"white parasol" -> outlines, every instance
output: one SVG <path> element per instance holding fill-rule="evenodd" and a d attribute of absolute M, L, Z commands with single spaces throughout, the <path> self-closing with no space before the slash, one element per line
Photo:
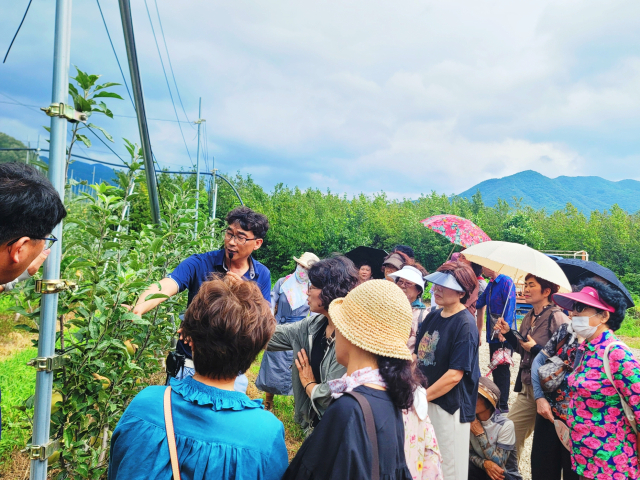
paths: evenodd
<path fill-rule="evenodd" d="M 560 286 L 560 292 L 572 292 L 571 286 L 564 272 L 556 262 L 546 255 L 528 246 L 504 241 L 488 241 L 471 246 L 462 252 L 466 259 L 496 272 L 512 278 L 515 283 L 524 283 L 526 275 L 531 274 Z"/>

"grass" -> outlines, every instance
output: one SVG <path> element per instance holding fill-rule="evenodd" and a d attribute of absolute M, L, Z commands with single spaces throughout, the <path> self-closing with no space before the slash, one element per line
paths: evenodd
<path fill-rule="evenodd" d="M 630 347 L 640 349 L 640 318 L 638 318 L 634 315 L 627 315 L 621 326 L 619 330 L 615 332 L 617 336 L 621 337 Z"/>
<path fill-rule="evenodd" d="M 2 394 L 1 408 L 2 412 L 2 438 L 0 442 L 0 467 L 4 467 L 10 457 L 12 450 L 24 448 L 31 436 L 32 428 L 28 414 L 14 407 L 21 406 L 26 399 L 35 392 L 35 370 L 31 367 L 27 366 L 26 362 L 37 355 L 37 349 L 30 347 L 12 355 L 4 360 L 0 361 L 0 387 Z"/>

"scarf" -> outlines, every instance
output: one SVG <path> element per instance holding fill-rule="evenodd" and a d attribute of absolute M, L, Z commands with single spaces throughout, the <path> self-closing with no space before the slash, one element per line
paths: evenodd
<path fill-rule="evenodd" d="M 308 273 L 306 269 L 299 265 L 297 265 L 295 272 L 292 274 L 287 276 L 281 286 L 280 291 L 284 293 L 292 310 L 296 310 L 302 306 L 307 302 L 308 292 Z"/>
<path fill-rule="evenodd" d="M 345 373 L 341 378 L 327 381 L 327 383 L 331 391 L 331 394 L 334 399 L 341 397 L 345 392 L 349 392 L 361 385 L 366 384 L 371 384 L 380 386 L 386 388 L 386 384 L 382 378 L 378 369 L 373 370 L 371 367 L 366 367 L 356 371 L 349 376 Z"/>

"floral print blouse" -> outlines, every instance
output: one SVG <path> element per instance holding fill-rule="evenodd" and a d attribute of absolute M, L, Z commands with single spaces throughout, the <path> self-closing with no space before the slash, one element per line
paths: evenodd
<path fill-rule="evenodd" d="M 406 462 L 414 480 L 444 480 L 441 466 L 442 460 L 433 426 L 428 415 L 428 405 L 425 390 L 420 386 L 414 393 L 414 405 L 408 410 L 403 411 L 403 420 L 405 431 L 405 441 L 404 446 Z"/>
<path fill-rule="evenodd" d="M 604 350 L 608 344 L 619 340 L 612 332 L 607 330 L 588 343 L 582 343 L 578 348 L 578 358 L 582 357 L 578 366 L 568 378 L 570 401 L 568 415 L 568 424 L 571 430 L 572 446 L 571 456 L 573 469 L 579 474 L 587 478 L 621 480 L 638 478 L 638 462 L 636 436 L 626 417 L 619 397 L 605 373 L 603 361 Z M 636 420 L 640 423 L 640 365 L 628 349 L 618 345 L 611 348 L 609 355 L 611 370 L 616 385 L 634 412 Z"/>

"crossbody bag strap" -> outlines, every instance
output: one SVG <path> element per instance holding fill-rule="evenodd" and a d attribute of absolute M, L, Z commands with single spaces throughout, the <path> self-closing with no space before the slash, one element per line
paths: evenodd
<path fill-rule="evenodd" d="M 164 418 L 168 444 L 173 476 L 173 480 L 181 480 L 175 435 L 172 416 L 171 401 L 171 393 L 172 389 L 169 385 L 165 390 L 164 399 Z"/>
<path fill-rule="evenodd" d="M 353 397 L 359 404 L 363 412 L 366 430 L 372 447 L 372 471 L 371 480 L 380 480 L 380 475 L 379 458 L 378 443 L 375 422 L 371 407 L 367 399 L 361 394 L 357 392 L 352 391 L 344 393 Z"/>
<path fill-rule="evenodd" d="M 563 339 L 557 344 L 556 349 L 556 354 L 557 356 L 564 345 L 565 345 L 571 335 L 570 333 L 567 333 Z"/>

